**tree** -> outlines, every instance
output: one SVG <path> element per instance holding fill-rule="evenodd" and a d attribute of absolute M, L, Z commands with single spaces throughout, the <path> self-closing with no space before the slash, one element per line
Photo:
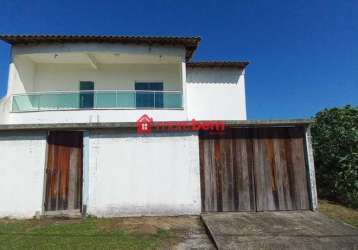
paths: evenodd
<path fill-rule="evenodd" d="M 358 207 L 358 107 L 346 106 L 342 108 L 325 109 L 315 115 L 315 121 L 312 127 L 312 136 L 315 162 L 318 193 L 320 197 L 340 202 L 354 207 Z"/>

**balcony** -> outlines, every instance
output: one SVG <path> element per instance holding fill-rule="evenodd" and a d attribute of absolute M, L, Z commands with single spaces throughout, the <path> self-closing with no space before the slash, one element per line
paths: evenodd
<path fill-rule="evenodd" d="M 43 92 L 13 95 L 12 100 L 12 112 L 33 112 L 40 111 L 63 110 L 79 110 L 102 109 L 182 109 L 182 91 L 152 91 L 142 90 L 138 91 L 130 90 L 95 90 L 93 91 L 86 91 L 66 92 L 62 91 L 50 92 Z"/>

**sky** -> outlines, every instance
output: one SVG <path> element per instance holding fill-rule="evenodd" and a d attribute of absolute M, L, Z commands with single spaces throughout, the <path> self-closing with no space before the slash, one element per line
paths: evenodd
<path fill-rule="evenodd" d="M 0 0 L 0 34 L 75 34 L 108 35 L 155 35 L 200 36 L 202 40 L 192 60 L 248 60 L 250 64 L 246 71 L 246 91 L 248 119 L 277 119 L 310 118 L 321 109 L 348 105 L 358 105 L 358 0 L 297 0 L 293 1 L 281 0 L 241 0 L 231 1 L 207 0 L 203 1 L 193 0 L 110 1 L 106 0 L 97 1 L 81 0 L 44 0 L 38 1 Z M 9 44 L 0 41 L 0 97 L 6 93 L 10 52 Z"/>

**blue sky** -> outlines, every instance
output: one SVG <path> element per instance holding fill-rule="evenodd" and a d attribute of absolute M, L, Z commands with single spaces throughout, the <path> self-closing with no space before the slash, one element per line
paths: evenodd
<path fill-rule="evenodd" d="M 358 0 L 339 1 L 335 0 L 290 1 L 284 0 L 272 0 L 200 1 L 186 0 L 176 1 L 170 0 L 132 1 L 90 1 L 86 0 L 36 1 L 0 0 L 0 34 L 76 34 L 155 35 L 202 36 L 202 41 L 194 56 L 193 60 L 248 60 L 252 63 L 247 67 L 246 80 L 248 119 L 259 119 L 303 118 L 312 116 L 322 108 L 350 104 L 358 106 Z M 10 50 L 8 45 L 0 42 L 0 96 L 4 95 L 7 86 L 7 74 Z"/>

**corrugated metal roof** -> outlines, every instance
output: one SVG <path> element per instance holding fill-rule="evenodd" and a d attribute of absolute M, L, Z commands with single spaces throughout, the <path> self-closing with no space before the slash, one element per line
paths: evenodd
<path fill-rule="evenodd" d="M 189 67 L 200 67 L 205 68 L 210 67 L 208 68 L 219 67 L 240 68 L 244 68 L 250 63 L 247 61 L 198 61 L 194 62 L 189 62 L 186 64 L 188 68 Z"/>
<path fill-rule="evenodd" d="M 186 51 L 186 60 L 190 60 L 199 43 L 201 39 L 200 37 L 188 37 L 166 36 L 134 36 L 104 35 L 0 35 L 0 39 L 12 45 L 24 44 L 37 43 L 65 43 L 69 42 L 74 43 L 81 42 L 118 43 L 147 44 L 170 45 L 172 46 L 181 45 L 185 47 Z"/>

